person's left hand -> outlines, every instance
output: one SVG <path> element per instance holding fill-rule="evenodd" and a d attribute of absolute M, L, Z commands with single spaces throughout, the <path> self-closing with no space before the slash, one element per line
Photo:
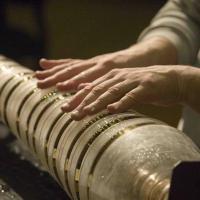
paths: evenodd
<path fill-rule="evenodd" d="M 98 112 L 103 109 L 107 108 L 109 112 L 114 112 L 112 113 L 121 112 L 133 108 L 137 104 L 151 104 L 165 106 L 176 104 L 181 102 L 184 95 L 182 91 L 183 81 L 181 76 L 182 72 L 191 67 L 183 66 L 151 66 L 153 67 L 137 68 L 133 68 L 115 69 L 111 71 L 107 74 L 99 78 L 93 82 L 87 85 L 83 85 L 83 89 L 82 89 L 73 96 L 71 100 L 62 107 L 63 111 L 68 112 L 73 110 L 71 115 L 73 119 L 78 120 L 82 119 L 84 116 L 94 114 Z"/>

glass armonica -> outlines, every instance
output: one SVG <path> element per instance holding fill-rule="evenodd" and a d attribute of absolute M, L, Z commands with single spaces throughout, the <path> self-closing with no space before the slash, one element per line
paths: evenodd
<path fill-rule="evenodd" d="M 200 160 L 200 155 L 199 150 L 186 135 L 160 121 L 146 117 L 134 111 L 129 111 L 117 114 L 111 114 L 104 111 L 95 115 L 89 116 L 80 121 L 73 121 L 70 117 L 70 113 L 63 113 L 61 110 L 61 104 L 73 95 L 60 93 L 54 88 L 43 90 L 37 89 L 37 81 L 34 77 L 32 71 L 4 57 L 0 57 L 0 118 L 23 143 L 27 145 L 35 156 L 40 159 L 43 165 L 65 190 L 70 198 L 76 200 L 167 200 L 170 183 L 171 174 L 174 167 L 181 161 Z"/>

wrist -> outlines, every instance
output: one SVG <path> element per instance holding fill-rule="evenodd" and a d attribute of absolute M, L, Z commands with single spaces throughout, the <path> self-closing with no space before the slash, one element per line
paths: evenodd
<path fill-rule="evenodd" d="M 136 53 L 137 57 L 143 60 L 143 63 L 141 63 L 145 66 L 156 65 L 162 65 L 177 64 L 177 51 L 173 44 L 167 39 L 166 39 L 163 37 L 152 37 L 148 39 L 140 42 L 135 45 L 130 47 L 129 49 L 134 55 L 136 51 Z"/>

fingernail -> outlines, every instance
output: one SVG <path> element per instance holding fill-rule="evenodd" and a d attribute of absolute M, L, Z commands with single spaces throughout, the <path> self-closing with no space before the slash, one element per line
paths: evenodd
<path fill-rule="evenodd" d="M 37 83 L 37 87 L 41 89 L 42 89 L 42 85 L 41 87 L 40 83 Z"/>
<path fill-rule="evenodd" d="M 83 110 L 84 113 L 87 113 L 90 108 L 88 107 L 84 107 Z"/>
<path fill-rule="evenodd" d="M 70 82 L 68 81 L 64 83 L 65 86 L 69 85 Z"/>
<path fill-rule="evenodd" d="M 38 81 L 37 84 L 38 87 L 42 89 L 43 87 L 43 83 L 45 82 L 41 81 Z"/>
<path fill-rule="evenodd" d="M 83 89 L 83 86 L 81 85 L 80 84 L 77 88 L 77 90 L 79 90 Z"/>
<path fill-rule="evenodd" d="M 64 85 L 61 83 L 57 83 L 56 86 L 59 86 L 57 87 Z"/>
<path fill-rule="evenodd" d="M 44 58 L 41 58 L 40 61 L 46 61 L 48 59 Z"/>
<path fill-rule="evenodd" d="M 69 109 L 70 107 L 71 106 L 67 103 L 65 103 L 61 108 L 65 110 Z"/>
<path fill-rule="evenodd" d="M 41 84 L 45 81 L 39 80 L 37 80 L 39 81 L 36 83 Z"/>
<path fill-rule="evenodd" d="M 91 109 L 90 109 L 92 112 L 95 111 L 95 107 L 91 107 Z"/>
<path fill-rule="evenodd" d="M 80 90 L 86 87 L 88 84 L 87 84 L 81 83 L 83 84 L 79 84 L 77 88 L 79 90 Z"/>
<path fill-rule="evenodd" d="M 116 106 L 111 105 L 109 106 L 108 104 L 107 109 L 109 112 L 116 112 L 117 108 Z"/>
<path fill-rule="evenodd" d="M 71 114 L 71 118 L 74 120 L 78 121 L 82 119 L 85 115 L 82 113 L 78 111 L 73 111 Z"/>
<path fill-rule="evenodd" d="M 91 107 L 90 105 L 90 107 L 86 107 L 82 110 L 85 112 L 91 114 L 94 112 L 95 112 L 95 107 Z"/>
<path fill-rule="evenodd" d="M 79 116 L 79 111 L 75 110 L 77 111 L 73 111 L 71 114 L 72 117 L 76 117 Z"/>

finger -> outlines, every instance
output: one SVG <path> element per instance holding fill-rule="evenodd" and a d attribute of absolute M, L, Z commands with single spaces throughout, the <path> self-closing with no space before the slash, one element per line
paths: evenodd
<path fill-rule="evenodd" d="M 54 66 L 62 64 L 71 62 L 76 61 L 76 59 L 72 59 L 68 58 L 70 59 L 65 59 L 51 60 L 43 58 L 41 59 L 40 59 L 39 63 L 42 68 L 44 69 L 48 69 L 54 67 Z"/>
<path fill-rule="evenodd" d="M 40 66 L 44 69 L 48 69 L 54 67 L 58 65 L 65 64 L 73 64 L 82 62 L 85 60 L 79 59 L 66 59 L 52 60 L 44 59 L 44 58 L 39 61 Z"/>
<path fill-rule="evenodd" d="M 92 82 L 93 87 L 94 87 L 108 80 L 109 79 L 113 78 L 115 75 L 116 74 L 111 73 L 107 73 L 107 74 L 102 76 L 99 78 L 98 78 Z M 77 89 L 80 90 L 86 87 L 87 86 L 88 86 L 92 83 L 83 83 L 79 84 Z"/>
<path fill-rule="evenodd" d="M 111 71 L 107 73 L 105 71 L 104 75 L 103 75 L 96 79 L 92 82 L 93 86 L 96 86 L 106 81 L 115 77 L 116 75 L 116 79 L 117 78 L 116 74 L 111 72 Z M 122 80 L 121 77 L 120 80 Z"/>
<path fill-rule="evenodd" d="M 75 61 L 73 62 L 65 64 L 67 63 L 65 63 L 54 67 L 49 69 L 47 69 L 43 71 L 36 71 L 36 77 L 39 79 L 44 79 L 48 77 L 52 76 L 56 73 L 64 69 L 68 70 L 67 71 L 71 70 L 68 68 L 73 67 L 74 69 L 74 71 L 80 69 L 81 71 L 81 68 L 86 69 L 87 69 L 87 63 L 83 63 L 82 61 L 80 65 L 80 61 Z M 79 71 L 76 72 L 79 73 Z"/>
<path fill-rule="evenodd" d="M 81 83 L 78 87 L 77 89 L 80 90 L 84 88 L 90 84 L 91 83 Z"/>
<path fill-rule="evenodd" d="M 111 87 L 108 88 L 105 93 L 104 93 L 100 96 L 92 103 L 89 105 L 83 108 L 83 111 L 87 114 L 94 114 L 107 107 L 107 105 L 117 101 L 123 97 L 126 93 L 132 90 L 136 87 L 138 83 L 135 81 L 136 82 L 130 81 L 132 82 L 124 80 L 126 81 L 121 82 L 116 84 Z"/>
<path fill-rule="evenodd" d="M 58 65 L 52 68 L 44 70 L 45 71 L 36 71 L 36 77 L 39 79 L 44 79 L 50 76 L 51 76 L 56 73 L 60 71 L 65 68 L 67 68 L 67 65 L 65 64 L 60 64 L 62 65 Z"/>
<path fill-rule="evenodd" d="M 109 105 L 107 107 L 108 110 L 113 113 L 117 113 L 125 111 L 141 103 L 143 103 L 143 101 L 146 97 L 146 93 L 145 89 L 141 86 L 139 86 L 137 87 L 128 93 L 122 98 L 117 102 Z"/>
<path fill-rule="evenodd" d="M 71 67 L 74 65 L 75 65 L 81 62 L 82 61 L 76 60 L 72 61 L 70 63 L 68 62 L 69 63 L 60 64 L 48 69 L 41 71 L 36 71 L 36 77 L 39 79 L 44 79 L 55 74 L 57 72 L 61 71 L 63 69 Z"/>
<path fill-rule="evenodd" d="M 116 80 L 112 79 L 107 81 L 102 84 L 101 83 L 101 87 L 98 87 L 98 86 L 92 89 L 88 96 L 85 97 L 85 99 L 82 95 L 82 102 L 75 101 L 79 103 L 79 104 L 76 105 L 76 108 L 71 114 L 72 119 L 79 120 L 86 116 L 86 113 L 84 111 L 84 107 L 91 103 L 93 101 L 95 101 L 98 96 L 102 93 L 106 91 L 107 91 L 108 88 L 112 86 L 111 85 L 115 84 L 118 80 Z M 75 107 L 72 101 L 71 103 L 71 110 L 73 106 L 73 110 Z M 74 100 L 78 100 L 76 97 Z M 80 95 L 78 96 L 80 97 Z M 80 98 L 78 99 L 80 100 Z"/>
<path fill-rule="evenodd" d="M 63 82 L 74 76 L 84 70 L 92 66 L 92 64 L 90 63 L 87 63 L 83 64 L 79 64 L 75 65 L 72 67 L 65 68 L 57 72 L 51 76 L 50 76 L 43 80 L 39 80 L 38 83 L 38 87 L 41 88 L 45 88 L 50 87 L 60 82 Z"/>
<path fill-rule="evenodd" d="M 106 91 L 108 91 L 111 87 L 119 82 L 119 80 L 115 78 L 113 78 L 113 79 L 105 81 L 105 82 L 96 86 L 92 88 L 91 92 L 89 92 L 89 93 L 84 99 L 80 105 L 82 107 L 86 107 L 90 104 L 96 101 L 102 94 L 106 93 Z"/>
<path fill-rule="evenodd" d="M 78 85 L 82 83 L 86 83 L 91 82 L 96 79 L 103 75 L 108 71 L 104 68 L 93 66 L 95 67 L 89 68 L 91 69 L 86 70 L 70 79 L 62 83 L 59 83 L 57 86 L 58 89 L 62 91 L 62 90 L 77 89 Z"/>
<path fill-rule="evenodd" d="M 91 91 L 92 87 L 93 86 L 88 85 L 90 86 L 87 86 L 83 89 L 79 91 L 72 97 L 71 98 L 67 103 L 63 104 L 62 109 L 65 112 L 69 112 L 73 110 L 79 105 L 80 105 L 80 104 L 88 93 Z"/>
<path fill-rule="evenodd" d="M 76 110 L 71 113 L 71 118 L 76 121 L 78 121 L 82 119 L 86 116 L 86 114 L 80 110 Z"/>
<path fill-rule="evenodd" d="M 84 85 L 85 87 L 74 95 L 69 102 L 64 105 L 62 109 L 67 112 L 71 111 L 80 105 L 80 104 L 85 106 L 89 104 L 93 99 L 93 101 L 104 92 L 106 91 L 108 87 L 110 87 L 121 80 L 122 79 L 114 78 L 112 77 L 115 76 L 111 73 L 109 73 L 105 75 L 104 76 L 97 79 L 94 82 L 90 83 L 85 83 L 80 84 L 83 86 Z M 85 97 L 90 93 L 90 94 L 86 99 Z M 84 102 L 81 104 L 81 103 L 83 100 L 84 98 Z M 101 84 L 101 86 L 100 87 L 97 85 Z"/>
<path fill-rule="evenodd" d="M 109 80 L 100 85 L 100 86 L 98 85 L 94 87 L 93 83 L 87 86 L 82 90 L 81 90 L 75 95 L 74 95 L 68 103 L 68 104 L 63 105 L 63 110 L 69 112 L 75 109 L 75 108 L 77 109 L 81 108 L 81 109 L 97 99 L 99 95 L 100 96 L 103 93 L 110 87 L 115 84 L 118 80 L 114 79 L 110 79 L 112 80 Z"/>

